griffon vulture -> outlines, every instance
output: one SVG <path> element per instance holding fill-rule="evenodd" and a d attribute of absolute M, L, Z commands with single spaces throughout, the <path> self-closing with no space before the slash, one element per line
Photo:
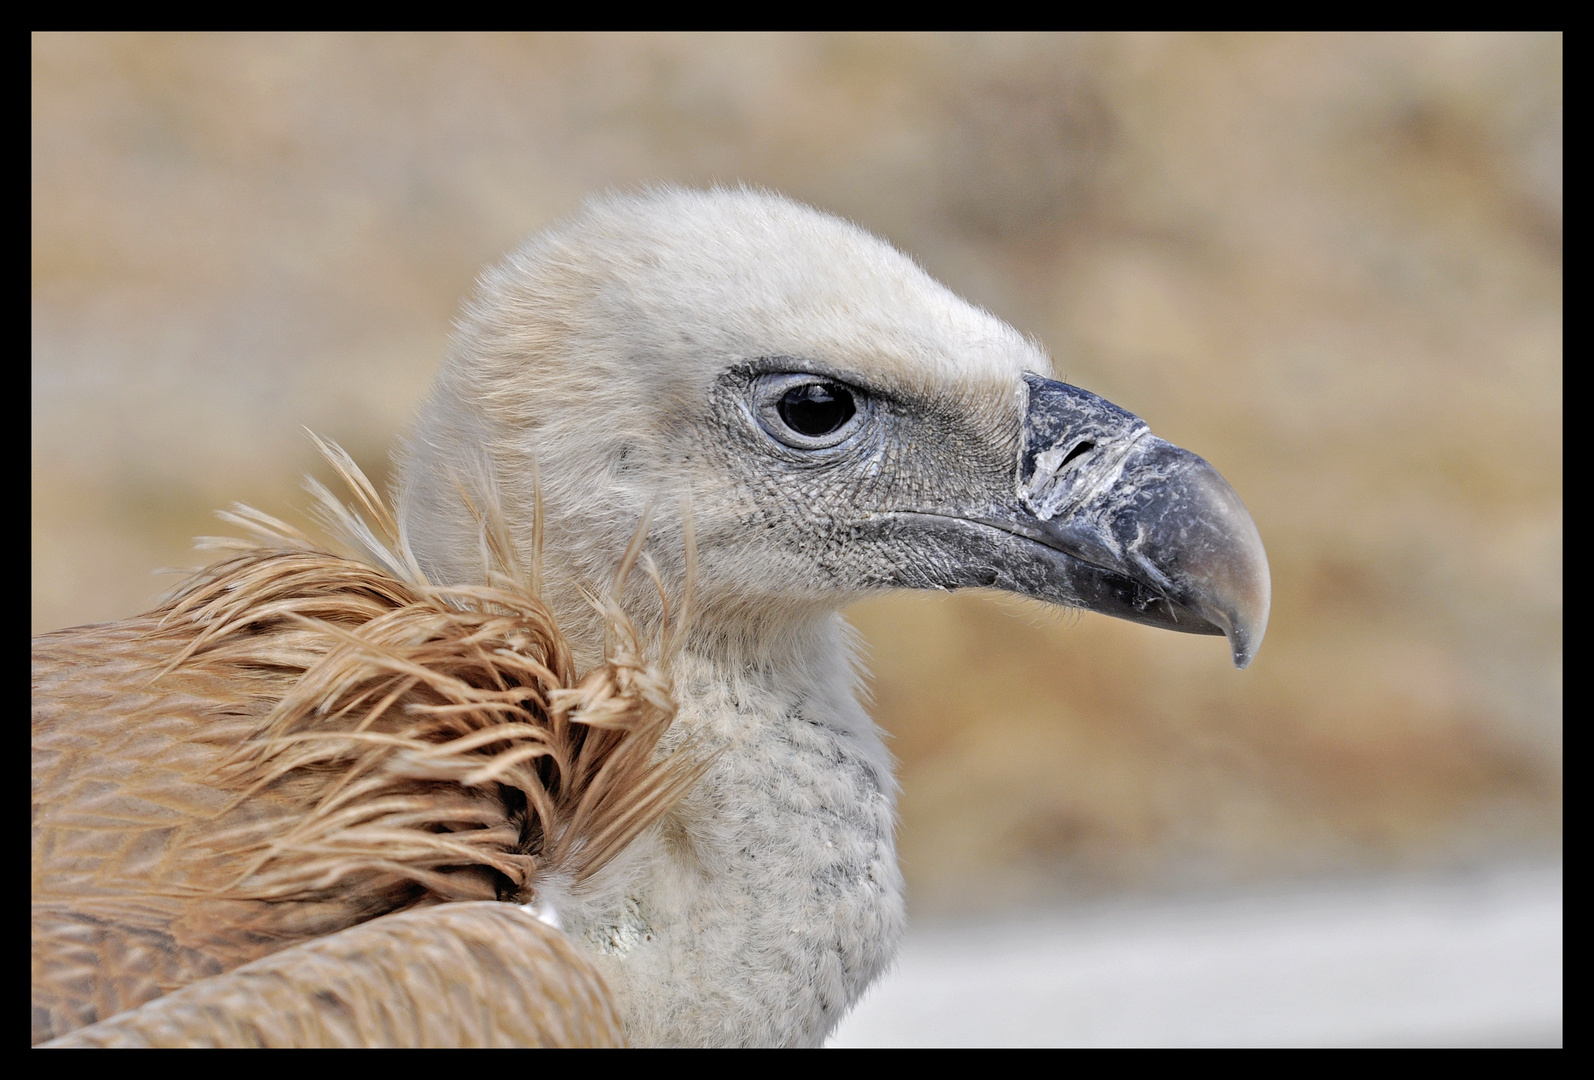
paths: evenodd
<path fill-rule="evenodd" d="M 330 554 L 264 514 L 234 512 L 260 538 L 202 572 L 150 615 L 34 641 L 34 1040 L 84 1045 L 818 1044 L 890 961 L 904 925 L 890 758 L 857 697 L 858 662 L 839 608 L 875 590 L 993 588 L 1180 631 L 1226 636 L 1235 664 L 1247 665 L 1266 629 L 1270 582 L 1259 534 L 1234 491 L 1205 460 L 1155 437 L 1137 416 L 1052 377 L 1038 345 L 950 292 L 892 247 L 844 221 L 759 191 L 661 191 L 596 199 L 486 272 L 460 321 L 449 356 L 399 456 L 393 515 L 347 459 L 328 449 L 364 506 L 359 516 L 320 492 L 326 515 L 365 549 L 359 558 Z"/>

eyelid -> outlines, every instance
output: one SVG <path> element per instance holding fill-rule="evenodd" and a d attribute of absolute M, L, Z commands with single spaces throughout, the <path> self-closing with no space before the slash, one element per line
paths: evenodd
<path fill-rule="evenodd" d="M 871 395 L 845 380 L 819 373 L 786 371 L 773 372 L 755 377 L 752 384 L 752 411 L 761 428 L 776 441 L 790 448 L 803 451 L 831 449 L 851 441 L 872 411 Z M 820 437 L 804 436 L 788 427 L 778 413 L 778 405 L 782 398 L 794 388 L 815 384 L 829 384 L 843 388 L 851 394 L 855 408 L 854 414 L 834 432 Z"/>
<path fill-rule="evenodd" d="M 814 360 L 799 356 L 777 355 L 760 357 L 739 367 L 742 377 L 755 381 L 775 377 L 807 377 L 815 381 L 836 383 L 849 389 L 856 395 L 882 401 L 898 401 L 902 395 L 889 384 L 877 384 L 861 373 L 834 366 L 827 362 Z"/>

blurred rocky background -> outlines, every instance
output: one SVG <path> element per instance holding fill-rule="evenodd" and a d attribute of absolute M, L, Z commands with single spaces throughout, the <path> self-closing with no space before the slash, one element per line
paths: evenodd
<path fill-rule="evenodd" d="M 133 615 L 172 583 L 152 570 L 195 563 L 188 538 L 220 529 L 210 511 L 239 499 L 279 514 L 301 504 L 298 476 L 318 467 L 301 425 L 338 439 L 376 476 L 444 352 L 451 319 L 479 269 L 595 191 L 661 182 L 765 185 L 850 218 L 896 242 L 951 287 L 1046 343 L 1060 376 L 1107 396 L 1218 465 L 1252 509 L 1273 563 L 1274 609 L 1265 647 L 1246 673 L 1231 669 L 1224 645 L 979 594 L 891 596 L 852 611 L 871 655 L 875 709 L 902 767 L 901 847 L 915 911 L 944 913 L 1108 894 L 1555 856 L 1561 845 L 1562 591 L 1562 39 L 1558 36 L 958 36 L 35 36 L 32 40 L 32 629 Z"/>

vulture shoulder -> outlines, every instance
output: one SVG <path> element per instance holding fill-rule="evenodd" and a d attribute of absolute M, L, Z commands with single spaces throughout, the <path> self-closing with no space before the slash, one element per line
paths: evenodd
<path fill-rule="evenodd" d="M 702 769 L 683 754 L 654 757 L 675 710 L 669 676 L 643 653 L 627 620 L 610 608 L 614 647 L 602 666 L 578 675 L 554 619 L 522 580 L 499 568 L 490 587 L 439 590 L 418 577 L 316 549 L 299 533 L 262 515 L 233 516 L 264 535 L 186 582 L 169 602 L 139 618 L 47 634 L 33 641 L 32 1041 L 56 1045 L 609 1045 L 624 1038 L 602 977 L 560 932 L 523 909 L 550 875 L 577 883 L 594 873 L 673 803 Z M 352 463 L 327 449 L 382 522 L 392 520 Z"/>

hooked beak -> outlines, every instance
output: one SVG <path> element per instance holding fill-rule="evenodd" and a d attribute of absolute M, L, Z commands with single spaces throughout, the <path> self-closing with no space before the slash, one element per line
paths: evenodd
<path fill-rule="evenodd" d="M 882 560 L 877 584 L 913 588 L 994 588 L 1181 632 L 1226 636 L 1236 667 L 1249 665 L 1265 635 L 1270 603 L 1270 578 L 1265 550 L 1253 521 L 1233 489 L 1206 460 L 1152 435 L 1144 421 L 1094 394 L 1028 373 L 1020 387 L 1023 421 L 1013 486 L 965 500 L 890 512 L 875 518 L 876 539 L 899 558 Z"/>
<path fill-rule="evenodd" d="M 1270 577 L 1265 551 L 1255 525 L 1235 491 L 1205 459 L 1153 436 L 1144 421 L 1094 394 L 1051 380 L 1026 374 L 1024 431 L 1016 475 L 1018 511 L 987 522 L 1032 540 L 1082 565 L 1068 568 L 1076 604 L 1114 616 L 1189 633 L 1226 635 L 1237 667 L 1244 668 L 1254 656 L 1265 633 L 1270 603 Z"/>

